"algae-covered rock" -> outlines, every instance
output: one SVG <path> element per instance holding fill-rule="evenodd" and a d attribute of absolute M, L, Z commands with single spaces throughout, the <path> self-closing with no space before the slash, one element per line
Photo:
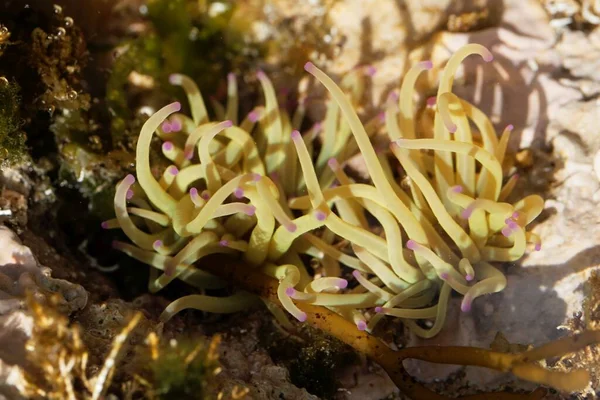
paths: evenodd
<path fill-rule="evenodd" d="M 20 103 L 19 86 L 14 82 L 9 82 L 6 78 L 0 77 L 0 166 L 4 166 L 17 162 L 23 158 L 26 150 L 24 133 L 20 130 L 22 123 L 20 116 Z"/>

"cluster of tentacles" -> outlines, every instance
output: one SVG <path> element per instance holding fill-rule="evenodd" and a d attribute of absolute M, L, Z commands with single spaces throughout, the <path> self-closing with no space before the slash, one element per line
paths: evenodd
<path fill-rule="evenodd" d="M 529 243 L 539 251 L 539 238 L 525 228 L 542 210 L 544 201 L 538 196 L 529 196 L 514 203 L 506 202 L 517 178 L 502 171 L 511 125 L 498 137 L 491 123 L 480 109 L 451 93 L 454 75 L 464 57 L 477 53 L 488 63 L 494 57 L 481 45 L 469 44 L 452 56 L 441 75 L 437 97 L 427 102 L 434 117 L 433 132 L 417 132 L 415 125 L 415 84 L 420 73 L 433 67 L 430 62 L 420 62 L 407 71 L 398 94 L 391 94 L 384 114 L 363 125 L 355 111 L 364 91 L 365 71 L 357 68 L 338 84 L 309 62 L 304 68 L 330 92 L 325 119 L 303 133 L 304 105 L 302 89 L 298 108 L 291 117 L 279 106 L 275 90 L 264 72 L 257 75 L 265 95 L 265 105 L 254 109 L 239 122 L 236 76 L 228 75 L 228 105 L 212 104 L 219 122 L 210 122 L 202 96 L 192 79 L 175 73 L 169 80 L 187 93 L 192 118 L 180 112 L 180 103 L 169 104 L 151 116 L 140 131 L 136 155 L 136 177 L 130 174 L 117 185 L 114 202 L 116 219 L 102 223 L 105 228 L 120 228 L 134 244 L 115 242 L 114 247 L 154 267 L 148 288 L 154 293 L 176 278 L 200 289 L 216 289 L 228 284 L 193 265 L 202 258 L 213 253 L 241 254 L 246 265 L 279 280 L 277 295 L 284 308 L 301 322 L 307 318 L 296 302 L 324 306 L 355 323 L 359 330 L 372 330 L 385 314 L 401 318 L 414 333 L 427 338 L 439 333 L 444 323 L 448 299 L 453 290 L 463 295 L 462 310 L 469 311 L 474 298 L 503 290 L 507 282 L 503 273 L 490 263 L 515 261 L 522 257 Z M 200 294 L 183 297 L 170 304 L 162 316 L 166 319 L 186 307 L 215 312 L 234 312 L 254 304 L 256 297 L 243 291 L 224 298 Z M 172 163 L 157 180 L 149 158 L 154 134 L 162 140 L 162 153 Z M 371 183 L 357 183 L 344 171 L 344 163 L 354 156 L 362 155 Z M 382 129 L 390 136 L 390 151 L 375 151 L 370 137 Z M 417 320 L 434 320 L 427 330 Z M 304 262 L 309 259 L 314 270 L 309 273 Z M 285 316 L 275 307 L 270 307 L 281 319 Z M 349 269 L 356 282 L 347 282 Z"/>

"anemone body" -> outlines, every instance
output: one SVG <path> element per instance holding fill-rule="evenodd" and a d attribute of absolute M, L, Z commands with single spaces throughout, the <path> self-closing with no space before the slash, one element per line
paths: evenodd
<path fill-rule="evenodd" d="M 433 132 L 418 132 L 415 127 L 414 85 L 420 73 L 433 67 L 430 62 L 420 62 L 409 70 L 398 93 L 387 100 L 384 122 L 377 118 L 363 125 L 355 111 L 364 90 L 364 72 L 356 69 L 341 81 L 341 87 L 310 62 L 304 68 L 330 92 L 325 119 L 302 134 L 304 107 L 302 100 L 293 117 L 280 107 L 272 84 L 264 72 L 257 75 L 265 95 L 265 105 L 254 109 L 239 124 L 236 76 L 228 75 L 228 106 L 216 107 L 218 122 L 210 122 L 200 91 L 190 78 L 174 74 L 170 81 L 185 90 L 193 117 L 180 113 L 180 103 L 169 104 L 150 117 L 141 130 L 137 146 L 136 178 L 131 174 L 118 184 L 114 202 L 117 219 L 104 222 L 104 228 L 121 228 L 134 244 L 115 242 L 115 247 L 161 271 L 151 274 L 149 289 L 156 292 L 177 277 L 202 290 L 223 287 L 225 283 L 198 268 L 195 263 L 209 254 L 221 253 L 240 256 L 251 266 L 279 280 L 278 297 L 285 310 L 302 322 L 307 316 L 295 304 L 304 303 L 325 306 L 355 323 L 359 330 L 372 330 L 385 314 L 402 319 L 415 334 L 431 338 L 442 329 L 451 291 L 463 294 L 462 311 L 469 311 L 475 298 L 504 289 L 507 279 L 494 263 L 519 260 L 530 242 L 539 251 L 539 238 L 525 228 L 542 210 L 543 200 L 532 195 L 514 203 L 505 202 L 516 180 L 501 167 L 511 126 L 499 137 L 482 111 L 451 93 L 453 76 L 463 58 L 478 53 L 487 63 L 494 59 L 486 48 L 472 43 L 459 50 L 447 63 L 432 110 L 434 114 Z M 237 293 L 228 298 L 195 295 L 179 299 L 162 314 L 165 320 L 185 307 L 214 312 L 235 312 L 254 303 L 246 293 Z M 172 162 L 159 179 L 153 176 L 149 153 L 155 134 L 162 142 L 163 155 Z M 370 175 L 370 183 L 357 183 L 344 172 L 344 162 L 360 154 Z M 390 151 L 375 151 L 370 137 L 382 129 L 390 137 Z M 430 329 L 425 329 L 415 322 L 424 319 L 435 320 Z M 308 271 L 300 256 L 312 257 L 313 271 Z M 351 290 L 345 277 L 359 282 Z M 402 174 L 393 173 L 395 164 L 401 166 Z"/>

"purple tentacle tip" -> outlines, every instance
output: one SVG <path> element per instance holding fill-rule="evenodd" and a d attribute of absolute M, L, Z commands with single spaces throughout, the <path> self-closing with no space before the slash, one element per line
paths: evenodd
<path fill-rule="evenodd" d="M 379 306 L 375 307 L 374 311 L 377 313 L 381 313 L 383 312 L 383 308 Z"/>
<path fill-rule="evenodd" d="M 174 147 L 172 142 L 168 141 L 167 141 L 163 143 L 162 148 L 165 151 L 171 151 L 173 148 Z"/>
<path fill-rule="evenodd" d="M 128 189 L 126 195 L 126 199 L 129 200 L 134 196 L 134 191 L 130 189 Z"/>
<path fill-rule="evenodd" d="M 252 216 L 255 215 L 256 211 L 256 207 L 251 205 L 251 206 L 248 207 L 246 213 L 248 216 Z"/>
<path fill-rule="evenodd" d="M 309 61 L 310 62 L 305 63 L 304 67 L 305 71 L 310 72 L 314 71 L 315 67 L 313 63 Z"/>
<path fill-rule="evenodd" d="M 254 110 L 250 112 L 247 117 L 252 123 L 256 123 L 258 121 L 259 117 L 259 112 L 255 110 Z"/>
<path fill-rule="evenodd" d="M 471 310 L 472 304 L 472 300 L 469 298 L 465 297 L 462 302 L 461 305 L 461 311 L 464 312 L 470 312 Z"/>
<path fill-rule="evenodd" d="M 469 282 L 473 280 L 474 278 L 471 274 L 467 274 L 465 277 L 465 279 Z"/>
<path fill-rule="evenodd" d="M 371 65 L 366 68 L 365 73 L 366 75 L 371 77 L 375 75 L 377 72 L 377 68 Z"/>
<path fill-rule="evenodd" d="M 240 188 L 236 188 L 233 193 L 235 197 L 239 199 L 243 197 L 244 195 L 244 190 Z"/>
<path fill-rule="evenodd" d="M 340 278 L 338 284 L 336 285 L 339 289 L 343 289 L 347 288 L 348 284 L 348 281 L 345 279 Z"/>
<path fill-rule="evenodd" d="M 424 69 L 429 70 L 433 68 L 433 64 L 431 60 L 421 61 L 421 65 Z"/>
<path fill-rule="evenodd" d="M 159 239 L 153 242 L 153 248 L 155 248 L 155 249 L 159 248 L 163 246 L 163 244 L 162 240 Z"/>
<path fill-rule="evenodd" d="M 295 295 L 296 291 L 293 287 L 288 287 L 287 289 L 286 287 L 285 294 L 290 297 L 291 297 Z"/>
<path fill-rule="evenodd" d="M 383 111 L 378 114 L 378 120 L 381 122 L 385 122 L 385 112 Z"/>
<path fill-rule="evenodd" d="M 258 70 L 256 74 L 257 78 L 263 80 L 261 79 L 266 79 L 266 75 L 263 70 Z"/>
<path fill-rule="evenodd" d="M 474 210 L 466 208 L 468 209 L 463 210 L 461 214 L 461 217 L 464 219 L 469 219 L 471 216 L 473 211 Z"/>
<path fill-rule="evenodd" d="M 172 128 L 171 124 L 167 121 L 165 121 L 161 126 L 162 131 L 166 133 L 168 133 L 172 132 Z"/>
<path fill-rule="evenodd" d="M 171 131 L 173 132 L 177 132 L 181 131 L 182 127 L 182 124 L 180 120 L 176 118 L 173 118 L 173 119 L 170 126 L 171 126 Z"/>
<path fill-rule="evenodd" d="M 357 322 L 357 327 L 359 331 L 365 331 L 367 327 L 367 326 L 366 322 L 361 320 Z"/>
<path fill-rule="evenodd" d="M 290 233 L 294 233 L 297 229 L 297 225 L 294 223 L 289 223 L 291 224 L 287 224 L 286 228 Z"/>
<path fill-rule="evenodd" d="M 458 185 L 451 187 L 452 192 L 457 193 L 462 193 L 464 189 L 462 186 Z"/>
<path fill-rule="evenodd" d="M 175 166 L 170 166 L 169 169 L 169 173 L 174 176 L 176 176 L 179 172 L 178 168 Z"/>
<path fill-rule="evenodd" d="M 540 251 L 541 249 L 541 245 L 542 244 L 538 243 L 536 244 L 535 245 L 535 251 Z"/>
<path fill-rule="evenodd" d="M 195 197 L 198 196 L 198 192 L 197 188 L 193 187 L 189 190 L 189 193 L 191 197 Z"/>
<path fill-rule="evenodd" d="M 210 198 L 210 192 L 208 190 L 204 190 L 201 194 L 200 197 L 205 200 L 209 200 Z"/>
<path fill-rule="evenodd" d="M 514 127 L 512 124 L 510 124 L 506 126 L 506 130 L 511 131 L 515 128 Z"/>
<path fill-rule="evenodd" d="M 513 212 L 512 217 L 514 219 L 518 219 L 520 215 L 518 211 L 514 211 L 516 212 Z"/>
<path fill-rule="evenodd" d="M 356 279 L 357 277 L 357 279 L 362 277 L 362 275 L 360 271 L 356 270 L 352 272 L 352 274 Z"/>
<path fill-rule="evenodd" d="M 233 127 L 233 122 L 231 120 L 227 120 L 223 122 L 223 126 L 225 126 L 227 128 L 231 127 L 232 125 Z"/>
<path fill-rule="evenodd" d="M 305 322 L 307 319 L 307 314 L 304 312 L 302 312 L 298 315 L 297 319 L 301 322 Z"/>
<path fill-rule="evenodd" d="M 335 170 L 335 169 L 339 168 L 339 164 L 336 158 L 333 157 L 329 159 L 327 163 L 329 167 Z"/>
<path fill-rule="evenodd" d="M 399 94 L 395 91 L 391 91 L 388 97 L 389 102 L 390 101 L 398 101 L 399 97 Z"/>
<path fill-rule="evenodd" d="M 191 160 L 193 157 L 193 150 L 186 150 L 184 155 L 187 160 Z"/>
<path fill-rule="evenodd" d="M 444 272 L 440 274 L 440 278 L 443 280 L 448 280 L 449 278 L 449 274 L 446 272 Z"/>
<path fill-rule="evenodd" d="M 291 138 L 294 140 L 296 140 L 301 139 L 301 135 L 299 131 L 297 130 L 293 130 L 291 134 Z"/>
<path fill-rule="evenodd" d="M 502 228 L 501 232 L 503 236 L 508 237 L 512 234 L 512 230 L 507 226 L 503 227 L 505 228 Z"/>
<path fill-rule="evenodd" d="M 229 246 L 229 241 L 227 240 L 221 240 L 220 242 L 219 240 L 219 245 L 223 247 L 225 247 Z"/>
<path fill-rule="evenodd" d="M 179 102 L 174 102 L 173 104 L 173 108 L 174 112 L 177 112 L 181 110 L 181 103 Z"/>
<path fill-rule="evenodd" d="M 507 223 L 507 226 L 512 230 L 514 230 L 518 228 L 519 226 L 516 222 L 511 219 L 509 219 Z"/>
<path fill-rule="evenodd" d="M 485 62 L 490 62 L 494 60 L 494 58 L 493 54 L 489 53 L 485 55 L 484 54 L 483 58 Z"/>
<path fill-rule="evenodd" d="M 228 73 L 227 78 L 229 80 L 235 80 L 236 77 L 234 73 L 233 72 L 229 72 L 231 73 Z"/>
<path fill-rule="evenodd" d="M 315 214 L 316 219 L 319 221 L 324 221 L 326 218 L 326 214 L 324 212 L 320 211 L 316 211 Z"/>
<path fill-rule="evenodd" d="M 258 173 L 253 173 L 252 181 L 257 182 L 261 181 L 262 177 L 262 175 Z"/>
<path fill-rule="evenodd" d="M 136 180 L 135 176 L 131 174 L 128 174 L 124 179 L 125 184 L 130 185 L 134 184 Z"/>
<path fill-rule="evenodd" d="M 430 107 L 435 105 L 437 101 L 437 98 L 434 96 L 430 97 L 426 100 L 426 102 L 427 106 L 431 106 Z"/>
<path fill-rule="evenodd" d="M 171 74 L 169 77 L 169 82 L 174 85 L 180 85 L 181 83 L 181 79 L 180 75 L 176 74 Z"/>
<path fill-rule="evenodd" d="M 418 246 L 418 243 L 415 241 L 411 239 L 407 241 L 406 246 L 407 248 L 411 250 L 415 250 Z"/>
<path fill-rule="evenodd" d="M 105 221 L 101 223 L 101 227 L 104 229 L 108 229 L 109 226 L 107 221 Z"/>

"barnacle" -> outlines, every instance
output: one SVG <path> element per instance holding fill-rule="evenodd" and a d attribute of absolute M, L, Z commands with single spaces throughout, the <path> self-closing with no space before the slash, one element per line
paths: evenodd
<path fill-rule="evenodd" d="M 360 330 L 372 330 L 384 314 L 401 318 L 418 336 L 431 337 L 438 333 L 444 324 L 447 302 L 452 290 L 463 295 L 462 310 L 469 311 L 474 298 L 503 290 L 507 278 L 492 262 L 515 261 L 522 257 L 529 242 L 539 250 L 539 238 L 525 228 L 542 210 L 543 200 L 534 194 L 512 204 L 505 201 L 514 186 L 515 177 L 505 178 L 502 163 L 512 126 L 506 128 L 500 138 L 483 112 L 451 92 L 455 72 L 464 58 L 477 53 L 487 62 L 494 60 L 488 49 L 473 43 L 462 48 L 450 59 L 440 79 L 432 134 L 416 132 L 413 99 L 418 74 L 433 67 L 429 61 L 417 63 L 405 76 L 398 95 L 390 95 L 385 112 L 385 129 L 391 141 L 390 150 L 407 175 L 409 191 L 404 190 L 395 176 L 389 154 L 376 152 L 369 138 L 381 125 L 378 117 L 364 126 L 354 111 L 364 88 L 364 72 L 356 69 L 343 79 L 340 87 L 310 62 L 305 67 L 331 94 L 324 121 L 310 128 L 303 136 L 299 131 L 304 116 L 303 91 L 299 107 L 292 117 L 279 107 L 273 86 L 263 71 L 256 74 L 265 94 L 265 105 L 254 109 L 239 123 L 236 76 L 228 75 L 228 105 L 215 107 L 219 122 L 211 122 L 202 97 L 195 83 L 185 75 L 173 74 L 169 81 L 186 91 L 192 118 L 180 112 L 181 103 L 172 103 L 151 116 L 141 130 L 137 146 L 136 178 L 130 174 L 117 185 L 114 203 L 116 219 L 103 223 L 105 228 L 121 228 L 134 244 L 115 242 L 113 246 L 163 272 L 151 274 L 150 291 L 158 291 L 177 277 L 201 289 L 222 287 L 226 284 L 193 264 L 211 253 L 241 253 L 247 264 L 280 281 L 278 297 L 284 308 L 301 322 L 307 317 L 295 303 L 326 306 L 355 323 Z M 163 319 L 188 307 L 215 312 L 236 312 L 254 303 L 250 294 L 239 292 L 227 298 L 193 294 L 177 300 L 164 310 Z M 172 163 L 157 181 L 152 174 L 149 149 L 155 133 L 163 141 L 162 152 Z M 342 163 L 358 153 L 364 158 L 372 184 L 355 183 L 344 171 Z M 308 255 L 321 261 L 322 269 L 312 278 L 299 255 Z M 348 281 L 342 278 L 340 263 L 352 269 L 359 286 L 348 290 Z M 373 216 L 384 235 L 376 235 L 366 215 Z M 415 322 L 421 319 L 435 319 L 433 326 L 426 330 Z M 319 152 L 313 151 L 319 129 L 323 131 Z M 353 251 L 351 255 L 342 248 L 349 243 Z"/>

